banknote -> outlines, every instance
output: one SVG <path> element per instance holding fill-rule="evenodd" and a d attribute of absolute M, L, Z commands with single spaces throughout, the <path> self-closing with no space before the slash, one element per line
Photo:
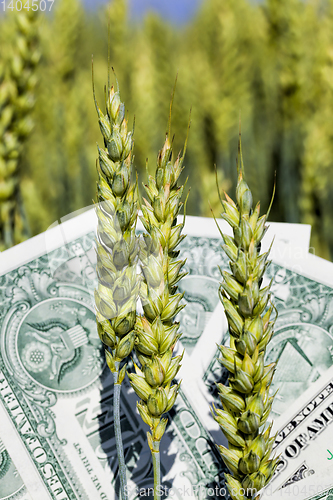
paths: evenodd
<path fill-rule="evenodd" d="M 281 417 L 273 422 L 272 433 L 277 433 L 273 448 L 273 453 L 280 457 L 275 473 L 270 483 L 268 492 L 264 490 L 262 499 L 266 499 L 273 494 L 279 497 L 276 493 L 280 490 L 285 490 L 285 495 L 293 491 L 301 496 L 311 494 L 309 487 L 316 482 L 318 487 L 322 479 L 321 485 L 325 491 L 324 479 L 330 479 L 330 483 L 326 483 L 326 489 L 333 486 L 333 466 L 331 465 L 333 457 L 333 397 L 333 365 L 301 396 L 295 401 L 288 411 Z M 319 492 L 312 489 L 312 498 L 326 498 L 322 496 L 316 497 L 313 494 Z"/>
<path fill-rule="evenodd" d="M 278 312 L 275 328 L 275 333 L 266 350 L 266 364 L 279 360 L 271 388 L 272 394 L 279 389 L 273 405 L 271 417 L 278 418 L 291 404 L 298 397 L 332 365 L 333 351 L 333 264 L 308 253 L 304 258 L 283 258 L 278 262 L 276 256 L 268 268 L 262 286 L 268 285 L 272 279 L 272 300 Z M 213 401 L 217 397 L 215 382 L 226 382 L 228 374 L 218 361 L 220 355 L 217 344 L 228 345 L 229 338 L 226 319 L 221 304 L 218 305 L 197 343 L 192 355 L 193 362 L 196 367 L 195 375 L 206 384 Z"/>
<path fill-rule="evenodd" d="M 33 242 L 33 249 L 36 256 L 32 258 L 31 242 L 20 245 L 20 255 L 16 249 L 5 253 L 10 263 L 9 270 L 0 276 L 0 298 L 1 302 L 0 323 L 1 330 L 0 379 L 0 405 L 1 427 L 6 429 L 5 449 L 12 458 L 24 489 L 35 500 L 117 499 L 119 489 L 112 412 L 113 384 L 111 375 L 102 356 L 100 342 L 97 334 L 91 292 L 95 286 L 94 231 L 76 237 L 77 225 L 73 230 L 64 225 L 49 232 L 52 239 L 44 241 L 44 251 Z M 162 481 L 165 491 L 164 498 L 182 498 L 186 495 L 203 500 L 214 487 L 225 493 L 223 474 L 225 468 L 208 434 L 193 407 L 193 399 L 200 406 L 206 405 L 206 400 L 200 400 L 200 393 L 194 393 L 183 384 L 161 447 Z M 121 415 L 125 453 L 129 479 L 129 500 L 145 496 L 152 486 L 151 458 L 146 439 L 147 427 L 136 412 L 136 396 L 125 379 L 122 392 Z M 0 496 L 1 499 L 18 498 L 15 491 L 10 495 Z M 25 458 L 16 462 L 17 455 Z"/>

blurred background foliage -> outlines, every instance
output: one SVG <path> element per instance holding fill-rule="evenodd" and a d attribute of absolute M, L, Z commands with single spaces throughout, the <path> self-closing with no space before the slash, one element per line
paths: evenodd
<path fill-rule="evenodd" d="M 109 6 L 86 12 L 79 0 L 55 0 L 52 15 L 40 14 L 38 24 L 40 59 L 36 69 L 35 103 L 33 113 L 34 128 L 25 143 L 19 171 L 20 188 L 31 236 L 41 232 L 58 219 L 93 202 L 96 189 L 96 142 L 102 143 L 92 96 L 91 54 L 93 54 L 96 92 L 100 106 L 104 101 L 103 90 L 107 76 L 108 22 L 110 18 L 110 56 L 131 121 L 135 118 L 135 164 L 141 180 L 145 180 L 146 157 L 151 173 L 155 167 L 156 156 L 164 140 L 168 117 L 170 99 L 177 72 L 178 76 L 172 119 L 175 150 L 183 148 L 191 108 L 192 112 L 185 171 L 191 191 L 188 204 L 188 214 L 211 216 L 209 203 L 217 215 L 220 211 L 215 181 L 214 164 L 217 168 L 220 188 L 232 194 L 236 179 L 235 163 L 239 115 L 241 111 L 243 153 L 247 178 L 256 200 L 261 200 L 263 210 L 267 209 L 276 177 L 277 189 L 270 220 L 312 224 L 312 246 L 317 254 L 331 260 L 333 253 L 333 126 L 333 0 L 267 0 L 257 5 L 244 0 L 205 0 L 196 15 L 185 25 L 177 26 L 150 11 L 141 23 L 129 21 L 127 0 L 112 0 Z M 0 18 L 1 54 L 9 54 L 17 38 L 10 11 Z"/>

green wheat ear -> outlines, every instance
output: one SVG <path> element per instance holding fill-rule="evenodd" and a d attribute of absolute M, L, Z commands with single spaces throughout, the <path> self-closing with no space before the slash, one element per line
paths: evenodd
<path fill-rule="evenodd" d="M 40 57 L 38 45 L 37 14 L 32 11 L 27 12 L 18 12 L 14 13 L 15 41 L 0 65 L 0 251 L 22 241 L 28 236 L 27 225 L 24 214 L 20 191 L 20 170 L 24 143 L 28 137 L 33 127 L 31 113 L 34 106 L 34 92 L 37 80 L 35 70 Z"/>
<path fill-rule="evenodd" d="M 140 292 L 140 298 L 143 305 L 144 315 L 137 317 L 135 348 L 141 367 L 135 366 L 136 373 L 129 374 L 132 387 L 140 399 L 137 405 L 138 410 L 144 422 L 149 425 L 151 431 L 147 433 L 149 447 L 152 453 L 154 473 L 154 500 L 159 499 L 160 473 L 160 460 L 159 451 L 160 441 L 165 431 L 168 420 L 161 417 L 172 408 L 175 402 L 180 385 L 172 383 L 180 368 L 183 355 L 173 356 L 175 345 L 180 336 L 179 323 L 173 319 L 184 306 L 179 304 L 184 294 L 177 293 L 177 283 L 186 273 L 181 272 L 185 261 L 179 259 L 179 251 L 177 247 L 185 236 L 181 234 L 185 223 L 185 213 L 183 223 L 177 226 L 177 216 L 183 204 L 181 198 L 185 186 L 178 186 L 179 177 L 183 169 L 183 161 L 186 148 L 186 143 L 183 152 L 173 161 L 170 128 L 163 146 L 158 156 L 155 177 L 149 176 L 148 183 L 144 187 L 147 197 L 143 199 L 141 220 L 146 231 L 140 246 L 140 259 L 143 276 Z"/>
<path fill-rule="evenodd" d="M 252 194 L 244 178 L 244 171 L 241 147 L 241 132 L 239 138 L 237 166 L 238 172 L 238 180 L 236 190 L 236 203 L 225 194 L 225 200 L 221 200 L 224 211 L 222 217 L 233 228 L 233 237 L 222 234 L 223 241 L 222 248 L 230 259 L 229 263 L 231 272 L 221 271 L 223 281 L 220 286 L 220 298 L 225 310 L 228 322 L 230 337 L 230 347 L 220 346 L 221 356 L 220 363 L 229 370 L 229 386 L 218 384 L 219 395 L 223 410 L 214 407 L 212 414 L 228 440 L 229 449 L 218 445 L 219 452 L 232 475 L 226 474 L 227 485 L 231 496 L 234 500 L 242 500 L 253 497 L 253 493 L 247 495 L 247 490 L 254 489 L 258 491 L 268 484 L 273 474 L 279 458 L 271 459 L 270 456 L 275 438 L 270 436 L 271 425 L 263 429 L 269 415 L 274 396 L 269 397 L 269 390 L 277 363 L 264 366 L 265 349 L 273 334 L 273 329 L 276 318 L 270 320 L 274 307 L 270 302 L 270 285 L 261 288 L 263 276 L 268 264 L 268 252 L 260 254 L 261 241 L 267 229 L 266 223 L 268 214 L 259 216 L 260 208 L 259 203 L 253 208 Z"/>
<path fill-rule="evenodd" d="M 97 264 L 98 286 L 95 295 L 97 313 L 96 317 L 99 336 L 105 347 L 106 360 L 114 379 L 114 420 L 122 499 L 127 500 L 126 477 L 126 470 L 121 436 L 120 417 L 120 389 L 126 373 L 126 363 L 121 368 L 120 363 L 133 351 L 135 337 L 136 306 L 140 283 L 137 276 L 138 245 L 135 230 L 137 215 L 137 203 L 135 199 L 135 185 L 132 181 L 132 154 L 133 142 L 132 131 L 128 131 L 128 123 L 125 117 L 125 107 L 120 99 L 119 90 L 109 85 L 106 100 L 106 114 L 102 113 L 95 99 L 96 108 L 105 148 L 98 148 L 97 169 L 98 173 L 97 194 L 98 203 L 96 209 L 98 219 L 97 240 Z"/>

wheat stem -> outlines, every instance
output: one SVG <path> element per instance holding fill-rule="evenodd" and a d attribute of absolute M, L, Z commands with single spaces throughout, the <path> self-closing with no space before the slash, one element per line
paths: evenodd
<path fill-rule="evenodd" d="M 154 500 L 159 500 L 161 495 L 160 494 L 161 477 L 160 464 L 160 455 L 159 446 L 160 442 L 158 441 L 153 441 L 152 458 L 153 463 L 154 483 Z"/>
<path fill-rule="evenodd" d="M 114 412 L 114 429 L 116 445 L 119 468 L 119 472 L 121 493 L 122 500 L 128 500 L 127 489 L 126 473 L 126 469 L 123 446 L 121 433 L 120 410 L 120 405 L 121 383 L 118 383 L 119 367 L 119 363 L 116 363 L 116 367 L 117 371 L 113 372 L 114 388 L 114 398 L 113 402 Z"/>

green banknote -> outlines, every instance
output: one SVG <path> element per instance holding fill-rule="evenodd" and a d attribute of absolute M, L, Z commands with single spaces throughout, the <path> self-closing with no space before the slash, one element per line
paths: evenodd
<path fill-rule="evenodd" d="M 34 239 L 2 254 L 2 266 L 7 265 L 0 278 L 1 317 L 0 394 L 1 425 L 7 428 L 3 460 L 4 477 L 15 470 L 6 457 L 17 455 L 25 459 L 15 464 L 17 472 L 16 483 L 12 481 L 13 492 L 1 491 L 0 499 L 15 498 L 31 499 L 24 496 L 26 490 L 34 500 L 74 500 L 115 499 L 119 493 L 118 469 L 111 408 L 113 396 L 113 381 L 101 352 L 101 345 L 96 329 L 92 292 L 95 286 L 95 267 L 94 232 L 89 230 L 89 224 L 78 224 L 77 219 L 52 229 L 42 238 Z M 208 403 L 183 385 L 161 448 L 163 498 L 183 498 L 187 496 L 200 499 L 211 498 L 216 488 L 225 493 L 223 474 L 225 469 L 206 430 L 193 408 L 194 403 L 204 406 Z M 128 475 L 129 496 L 131 500 L 152 494 L 152 472 L 150 452 L 146 440 L 147 427 L 136 412 L 136 397 L 126 380 L 122 392 L 121 415 L 123 436 Z M 23 495 L 16 496 L 19 486 Z"/>
<path fill-rule="evenodd" d="M 302 498 L 302 494 L 309 495 L 303 498 L 325 498 L 331 500 L 333 483 L 320 481 L 320 474 L 327 469 L 328 460 L 333 459 L 333 446 L 323 454 L 324 443 L 333 443 L 333 431 L 329 425 L 333 420 L 330 415 L 333 410 L 330 400 L 321 406 L 321 413 L 311 412 L 333 391 L 331 382 L 332 374 L 333 344 L 333 265 L 310 254 L 301 255 L 298 248 L 293 248 L 287 256 L 276 252 L 272 255 L 273 260 L 267 271 L 263 286 L 272 281 L 272 299 L 278 312 L 274 336 L 267 348 L 266 364 L 278 360 L 277 368 L 270 391 L 271 395 L 278 389 L 270 418 L 283 423 L 274 428 L 276 432 L 284 424 L 286 432 L 294 426 L 294 415 L 290 416 L 289 410 L 292 405 L 295 413 L 303 406 L 308 420 L 304 418 L 303 427 L 298 429 L 295 425 L 294 443 L 281 441 L 281 446 L 276 445 L 276 453 L 285 452 L 284 460 L 280 462 L 272 482 L 273 488 L 265 493 L 267 499 L 273 494 L 272 498 L 278 498 L 283 493 L 295 498 Z M 205 396 L 210 403 L 219 400 L 215 391 L 215 382 L 227 382 L 227 373 L 218 361 L 219 351 L 216 344 L 228 344 L 227 322 L 221 304 L 218 304 L 204 331 L 198 340 L 191 354 L 191 360 L 193 364 L 192 373 L 200 382 L 204 382 L 207 390 Z M 207 428 L 215 435 L 216 430 L 209 415 L 204 415 L 203 420 Z M 311 482 L 308 487 L 302 485 L 302 480 L 313 474 L 317 482 L 315 491 Z M 222 261 L 221 267 L 227 268 L 228 264 L 227 259 Z M 309 394 L 305 404 L 302 395 Z M 328 477 L 333 477 L 333 468 L 331 468 Z"/>
<path fill-rule="evenodd" d="M 332 499 L 333 487 L 333 431 L 332 427 L 333 417 L 333 365 L 328 370 L 299 397 L 282 416 L 273 423 L 273 433 L 277 433 L 272 452 L 281 457 L 274 475 L 268 487 L 264 491 L 262 499 L 266 500 L 271 497 L 276 498 L 285 498 L 293 496 L 304 500 L 308 498 L 317 499 Z"/>
<path fill-rule="evenodd" d="M 277 418 L 314 382 L 332 365 L 333 349 L 333 265 L 310 254 L 302 258 L 294 257 L 279 259 L 275 256 L 266 273 L 263 286 L 267 285 L 272 278 L 272 300 L 278 312 L 274 335 L 267 347 L 265 363 L 278 362 L 271 389 L 272 394 L 279 389 L 273 405 L 271 417 Z M 216 344 L 228 344 L 227 322 L 221 304 L 218 304 L 192 354 L 192 359 L 196 368 L 195 373 L 206 385 L 211 394 L 211 399 L 218 398 L 214 388 L 217 381 L 225 383 L 227 379 L 227 372 L 218 361 L 220 354 Z M 226 269 L 228 265 L 225 260 L 224 264 Z"/>

